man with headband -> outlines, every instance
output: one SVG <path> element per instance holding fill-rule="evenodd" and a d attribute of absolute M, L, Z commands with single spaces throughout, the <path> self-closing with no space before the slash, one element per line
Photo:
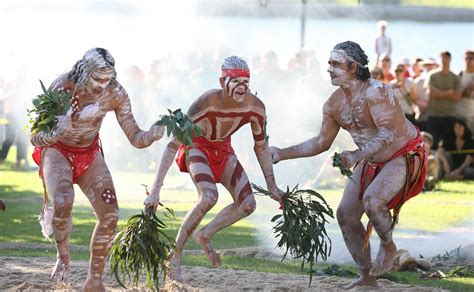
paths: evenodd
<path fill-rule="evenodd" d="M 199 197 L 198 202 L 187 214 L 181 226 L 176 239 L 176 248 L 173 252 L 170 260 L 168 277 L 172 286 L 175 280 L 179 284 L 182 280 L 180 269 L 180 262 L 184 246 L 190 235 L 200 244 L 213 267 L 219 267 L 221 263 L 219 256 L 211 245 L 211 238 L 215 233 L 245 217 L 252 213 L 256 207 L 256 203 L 249 180 L 242 166 L 238 160 L 231 145 L 231 136 L 244 125 L 250 124 L 254 141 L 254 149 L 259 163 L 265 178 L 268 190 L 272 193 L 272 199 L 280 201 L 283 192 L 277 188 L 273 172 L 271 155 L 267 144 L 265 127 L 266 119 L 265 107 L 262 101 L 249 91 L 250 74 L 246 61 L 236 56 L 231 56 L 224 60 L 220 81 L 221 89 L 214 89 L 206 92 L 191 105 L 187 113 L 190 118 L 202 131 L 202 136 L 193 138 L 193 147 L 188 147 L 190 157 L 186 158 L 184 147 L 176 140 L 171 141 L 165 149 L 150 195 L 145 201 L 146 206 L 157 206 L 160 198 L 160 191 L 165 176 L 175 157 L 178 152 L 176 161 L 181 171 L 189 173 L 197 189 Z M 213 220 L 199 230 L 195 231 L 201 221 L 208 211 L 216 204 L 218 197 L 217 183 L 221 183 L 230 193 L 234 202 L 219 212 Z"/>
<path fill-rule="evenodd" d="M 397 253 L 397 249 L 392 239 L 392 231 L 396 223 L 401 206 L 405 201 L 419 193 L 422 189 L 426 175 L 425 152 L 421 136 L 417 128 L 406 119 L 399 102 L 394 98 L 391 87 L 377 80 L 370 79 L 367 56 L 357 43 L 346 41 L 335 46 L 329 58 L 329 72 L 332 84 L 340 87 L 328 98 L 323 107 L 323 120 L 319 135 L 309 140 L 291 147 L 282 149 L 271 147 L 274 163 L 289 159 L 314 156 L 329 150 L 338 132 L 341 127 L 349 132 L 358 148 L 353 151 L 345 151 L 341 153 L 342 164 L 347 167 L 354 167 L 354 173 L 351 179 L 347 181 L 343 196 L 337 211 L 337 218 L 347 247 L 357 265 L 361 276 L 346 288 L 365 285 L 377 286 L 375 277 L 391 269 L 393 261 Z M 380 239 L 380 247 L 374 263 L 371 262 L 370 249 L 368 240 L 373 226 Z M 368 216 L 370 222 L 366 231 L 360 219 L 364 213 Z M 389 209 L 394 209 L 392 217 Z"/>
<path fill-rule="evenodd" d="M 36 146 L 33 155 L 34 160 L 39 166 L 46 193 L 51 197 L 53 208 L 53 219 L 52 223 L 57 249 L 57 262 L 50 277 L 58 281 L 67 281 L 70 261 L 69 244 L 72 225 L 71 215 L 74 199 L 74 191 L 73 184 L 78 184 L 91 203 L 98 220 L 90 242 L 90 260 L 87 278 L 83 286 L 83 291 L 105 291 L 102 278 L 106 258 L 114 236 L 115 229 L 119 216 L 116 194 L 110 173 L 105 162 L 99 138 L 99 131 L 103 120 L 107 112 L 114 111 L 119 124 L 132 145 L 138 148 L 147 147 L 164 135 L 164 126 L 152 125 L 149 131 L 144 131 L 139 128 L 132 113 L 129 97 L 124 89 L 116 79 L 115 62 L 108 50 L 100 48 L 94 48 L 87 51 L 82 59 L 78 61 L 70 71 L 57 78 L 49 89 L 72 93 L 71 108 L 64 116 L 58 117 L 58 127 L 51 133 L 40 132 L 31 136 L 31 143 Z"/>

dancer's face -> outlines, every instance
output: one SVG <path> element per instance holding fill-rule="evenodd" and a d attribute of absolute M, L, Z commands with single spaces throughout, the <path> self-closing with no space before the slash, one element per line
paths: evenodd
<path fill-rule="evenodd" d="M 336 86 L 340 86 L 346 83 L 351 80 L 350 72 L 347 61 L 347 57 L 343 53 L 336 51 L 332 51 L 328 62 L 329 66 L 327 70 L 330 75 L 332 85 Z"/>
<path fill-rule="evenodd" d="M 111 68 L 107 68 L 105 69 L 100 69 L 92 73 L 90 78 L 86 86 L 87 91 L 94 96 L 96 96 L 102 94 L 105 90 L 114 76 L 115 71 Z"/>
<path fill-rule="evenodd" d="M 224 80 L 224 90 L 227 96 L 231 97 L 233 99 L 238 102 L 242 102 L 245 98 L 249 87 L 250 78 L 246 77 L 238 77 L 232 78 L 227 76 Z"/>

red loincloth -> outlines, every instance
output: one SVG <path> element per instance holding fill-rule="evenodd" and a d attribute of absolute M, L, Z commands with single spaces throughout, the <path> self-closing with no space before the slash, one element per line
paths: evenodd
<path fill-rule="evenodd" d="M 419 194 L 422 190 L 426 178 L 427 168 L 427 157 L 426 150 L 422 142 L 422 138 L 420 133 L 418 130 L 418 135 L 415 139 L 408 141 L 407 145 L 394 153 L 388 161 L 381 163 L 372 163 L 365 160 L 361 162 L 363 165 L 363 169 L 361 177 L 359 199 L 362 199 L 364 193 L 365 183 L 370 184 L 380 172 L 385 165 L 390 161 L 401 156 L 404 156 L 407 164 L 407 177 L 403 188 L 399 192 L 388 204 L 389 209 L 393 209 L 407 201 L 409 199 Z M 414 159 L 415 154 L 420 157 L 420 166 L 416 174 L 416 178 L 412 181 L 415 166 Z M 408 173 L 412 174 L 408 177 Z"/>
<path fill-rule="evenodd" d="M 363 164 L 363 168 L 361 177 L 359 199 L 362 200 L 365 189 L 365 183 L 370 184 L 380 172 L 385 165 L 390 161 L 396 158 L 403 156 L 406 162 L 407 170 L 405 182 L 402 188 L 394 198 L 387 205 L 389 209 L 394 209 L 392 217 L 392 222 L 391 229 L 393 229 L 398 222 L 398 216 L 402 206 L 407 200 L 417 195 L 421 192 L 425 182 L 427 173 L 427 153 L 423 143 L 421 134 L 418 130 L 417 138 L 409 141 L 406 146 L 394 153 L 388 161 L 381 163 L 372 163 L 365 160 L 361 162 Z M 364 241 L 364 249 L 367 248 L 372 228 L 372 223 L 369 221 L 367 225 L 366 233 Z M 420 160 L 420 165 L 417 172 L 415 174 L 415 156 L 418 156 Z"/>
<path fill-rule="evenodd" d="M 39 175 L 41 177 L 43 176 L 41 164 L 41 154 L 43 150 L 49 147 L 54 148 L 63 154 L 67 159 L 71 165 L 71 167 L 73 174 L 73 183 L 77 183 L 80 176 L 83 175 L 93 161 L 98 151 L 102 151 L 99 141 L 99 136 L 97 135 L 91 145 L 87 147 L 71 147 L 58 142 L 50 146 L 44 147 L 35 146 L 32 156 L 36 164 L 40 166 Z"/>
<path fill-rule="evenodd" d="M 194 147 L 200 150 L 204 153 L 208 160 L 213 175 L 216 182 L 218 182 L 225 169 L 226 164 L 228 159 L 228 156 L 234 154 L 234 151 L 231 145 L 231 141 L 230 137 L 224 141 L 214 142 L 209 141 L 202 137 L 196 137 L 192 140 Z M 188 172 L 186 164 L 186 155 L 184 150 L 185 145 L 181 145 L 178 151 L 178 155 L 176 159 L 176 162 L 181 172 Z M 189 151 L 192 146 L 187 146 Z"/>

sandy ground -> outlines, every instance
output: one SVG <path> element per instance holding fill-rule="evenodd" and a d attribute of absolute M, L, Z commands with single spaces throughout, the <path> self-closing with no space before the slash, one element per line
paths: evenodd
<path fill-rule="evenodd" d="M 184 278 L 184 288 L 189 291 L 299 291 L 341 291 L 343 286 L 349 284 L 351 280 L 332 276 L 319 276 L 313 278 L 312 287 L 308 288 L 309 277 L 301 275 L 265 273 L 228 269 L 211 269 L 200 267 L 190 267 L 184 266 L 182 270 Z M 8 257 L 0 257 L 0 291 L 33 291 L 56 290 L 80 290 L 87 273 L 88 261 L 77 261 L 72 263 L 69 281 L 69 285 L 54 283 L 48 278 L 54 263 L 53 259 L 48 258 Z M 380 291 L 442 291 L 441 289 L 437 289 L 400 284 L 385 280 L 379 280 Z M 106 270 L 104 282 L 108 291 L 121 290 L 114 278 Z M 147 290 L 142 287 L 130 290 L 135 291 Z"/>

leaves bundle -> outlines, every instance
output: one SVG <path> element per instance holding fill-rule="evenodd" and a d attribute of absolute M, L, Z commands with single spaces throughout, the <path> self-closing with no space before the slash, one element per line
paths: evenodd
<path fill-rule="evenodd" d="M 283 261 L 289 253 L 296 259 L 302 259 L 301 268 L 303 271 L 305 263 L 309 263 L 310 267 L 310 278 L 309 285 L 311 285 L 313 273 L 313 266 L 319 257 L 326 261 L 329 254 L 330 256 L 332 244 L 326 230 L 327 216 L 334 218 L 332 210 L 322 196 L 313 189 L 299 190 L 297 185 L 292 190 L 288 187 L 282 198 L 282 205 L 283 213 L 275 216 L 270 220 L 275 223 L 273 230 L 275 237 L 279 239 L 276 247 L 286 249 L 282 259 Z M 257 194 L 270 196 L 270 192 L 255 184 L 251 184 Z"/>
<path fill-rule="evenodd" d="M 27 111 L 30 118 L 29 122 L 31 125 L 31 132 L 34 133 L 42 132 L 49 133 L 56 127 L 57 121 L 57 116 L 64 115 L 69 109 L 71 105 L 70 98 L 71 100 L 72 93 L 55 90 L 47 90 L 40 79 L 40 82 L 43 92 L 33 99 L 33 108 Z"/>
<path fill-rule="evenodd" d="M 181 108 L 174 111 L 168 109 L 169 115 L 162 116 L 158 123 L 165 126 L 167 130 L 167 136 L 170 136 L 171 134 L 182 143 L 187 146 L 192 146 L 192 140 L 194 136 L 201 136 L 201 129 L 192 122 L 187 115 L 181 112 Z"/>
<path fill-rule="evenodd" d="M 333 157 L 332 156 L 333 160 L 332 165 L 339 168 L 342 175 L 346 176 L 350 178 L 353 174 L 353 172 L 348 168 L 342 165 L 340 155 L 336 151 Z"/>
<path fill-rule="evenodd" d="M 146 274 L 146 283 L 149 288 L 159 290 L 159 274 L 163 274 L 163 279 L 165 278 L 168 270 L 166 263 L 169 259 L 169 253 L 175 246 L 175 240 L 163 231 L 166 227 L 165 223 L 157 217 L 153 210 L 153 206 L 151 206 L 144 211 L 129 218 L 123 230 L 118 233 L 115 238 L 112 246 L 109 260 L 110 262 L 111 272 L 122 287 L 126 288 L 125 283 L 131 283 L 135 286 L 137 286 L 141 276 Z M 175 219 L 173 210 L 169 208 L 165 208 L 164 216 L 170 218 Z"/>

